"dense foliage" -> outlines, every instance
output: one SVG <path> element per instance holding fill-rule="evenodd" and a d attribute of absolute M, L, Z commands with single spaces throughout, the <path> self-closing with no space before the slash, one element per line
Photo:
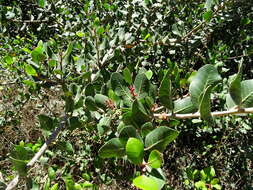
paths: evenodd
<path fill-rule="evenodd" d="M 253 86 L 252 63 L 253 54 L 253 18 L 252 1 L 218 0 L 194 1 L 170 0 L 70 0 L 66 1 L 44 0 L 30 1 L 32 0 L 12 1 L 0 0 L 0 46 L 0 99 L 2 103 L 0 107 L 0 187 L 4 189 L 17 173 L 20 177 L 19 188 L 26 186 L 31 189 L 64 189 L 75 190 L 87 188 L 94 189 L 134 189 L 139 188 L 145 190 L 176 189 L 252 189 L 253 159 L 252 128 Z M 26 166 L 47 140 L 56 139 L 32 168 Z"/>

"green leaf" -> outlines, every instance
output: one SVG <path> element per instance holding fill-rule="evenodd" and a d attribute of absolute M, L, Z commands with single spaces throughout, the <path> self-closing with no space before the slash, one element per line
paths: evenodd
<path fill-rule="evenodd" d="M 192 104 L 191 97 L 187 96 L 189 97 L 185 97 L 185 98 L 174 101 L 174 113 L 182 114 L 189 113 L 193 113 L 197 111 L 196 107 Z"/>
<path fill-rule="evenodd" d="M 206 11 L 203 15 L 203 17 L 206 22 L 209 22 L 211 19 L 213 15 L 213 13 L 210 9 L 210 11 Z"/>
<path fill-rule="evenodd" d="M 136 177 L 133 181 L 133 184 L 138 188 L 139 188 L 143 190 L 159 190 L 159 187 L 156 181 L 153 179 L 144 175 Z"/>
<path fill-rule="evenodd" d="M 70 118 L 69 119 L 69 125 L 68 129 L 73 130 L 77 128 L 81 128 L 83 125 L 83 124 L 79 119 L 78 117 L 74 116 Z"/>
<path fill-rule="evenodd" d="M 25 71 L 28 75 L 33 76 L 38 76 L 37 72 L 36 71 L 33 67 L 34 66 L 32 66 L 28 64 L 26 64 L 25 67 Z"/>
<path fill-rule="evenodd" d="M 74 100 L 72 96 L 73 95 L 67 95 L 65 98 L 65 111 L 68 112 L 73 112 L 74 111 L 74 107 L 75 103 L 74 105 Z"/>
<path fill-rule="evenodd" d="M 123 71 L 124 80 L 130 85 L 132 84 L 132 78 L 130 70 L 126 67 Z"/>
<path fill-rule="evenodd" d="M 197 73 L 193 79 L 190 85 L 189 90 L 192 102 L 195 107 L 198 108 L 201 100 L 201 96 L 203 92 L 208 86 L 212 86 L 213 87 L 223 80 L 222 79 L 217 70 L 213 65 L 207 64 L 199 69 Z"/>
<path fill-rule="evenodd" d="M 173 109 L 172 95 L 171 92 L 171 84 L 170 75 L 169 71 L 165 71 L 167 72 L 165 73 L 159 89 L 159 98 L 162 105 L 171 110 Z"/>
<path fill-rule="evenodd" d="M 38 46 L 33 50 L 31 54 L 32 58 L 32 61 L 38 64 L 39 63 L 43 61 L 44 59 L 45 61 L 46 55 L 44 53 L 43 43 L 41 40 L 38 44 Z"/>
<path fill-rule="evenodd" d="M 195 182 L 194 186 L 198 189 L 196 190 L 208 190 L 206 186 L 206 183 L 203 181 L 197 181 L 199 182 Z"/>
<path fill-rule="evenodd" d="M 148 163 L 152 168 L 160 168 L 162 164 L 163 161 L 162 157 L 162 155 L 159 151 L 155 150 L 151 150 L 153 151 L 149 154 Z"/>
<path fill-rule="evenodd" d="M 102 117 L 104 118 L 100 119 L 99 124 L 98 122 L 97 127 L 99 134 L 99 135 L 103 135 L 109 128 L 111 124 L 111 118 L 109 117 Z"/>
<path fill-rule="evenodd" d="M 107 109 L 108 108 L 107 104 L 108 105 L 109 98 L 107 96 L 100 94 L 96 94 L 94 98 L 95 100 L 96 105 L 101 108 L 103 109 Z"/>
<path fill-rule="evenodd" d="M 70 42 L 72 43 L 69 43 L 68 47 L 62 58 L 63 60 L 63 69 L 65 70 L 66 65 L 70 63 L 71 59 L 71 54 L 73 50 L 74 42 Z"/>
<path fill-rule="evenodd" d="M 146 136 L 145 141 L 145 145 L 146 149 L 156 149 L 161 152 L 163 152 L 168 144 L 174 140 L 176 139 L 179 134 L 179 132 L 175 130 L 164 126 L 160 126 L 152 131 Z"/>
<path fill-rule="evenodd" d="M 222 186 L 218 184 L 214 184 L 216 185 L 212 185 L 212 188 L 219 190 L 223 189 L 222 188 Z"/>
<path fill-rule="evenodd" d="M 49 167 L 48 170 L 48 176 L 50 180 L 54 180 L 56 178 L 56 174 L 55 170 L 51 167 Z"/>
<path fill-rule="evenodd" d="M 40 114 L 42 115 L 38 115 L 39 123 L 40 121 L 40 126 L 42 129 L 50 131 L 51 130 L 55 127 L 55 123 L 53 119 L 50 117 L 46 115 Z"/>
<path fill-rule="evenodd" d="M 38 3 L 40 7 L 44 8 L 45 6 L 45 0 L 38 0 Z"/>
<path fill-rule="evenodd" d="M 125 149 L 124 145 L 119 138 L 115 138 L 111 139 L 100 148 L 98 153 L 101 158 L 108 158 L 117 157 L 121 157 L 125 155 Z"/>
<path fill-rule="evenodd" d="M 126 154 L 129 160 L 133 163 L 137 165 L 141 164 L 143 161 L 144 148 L 144 144 L 138 139 L 134 138 L 129 138 L 128 142 L 127 140 L 126 149 Z"/>
<path fill-rule="evenodd" d="M 128 88 L 127 85 L 124 80 L 123 76 L 119 73 L 113 73 L 111 76 L 110 83 L 111 81 L 111 86 L 113 90 L 117 96 L 121 96 L 128 97 L 128 99 L 131 99 L 131 96 Z"/>
<path fill-rule="evenodd" d="M 241 87 L 242 71 L 242 60 L 239 65 L 238 73 L 235 75 L 230 84 L 229 89 L 229 93 L 232 99 L 236 105 L 240 106 L 242 100 Z"/>
<path fill-rule="evenodd" d="M 150 83 L 145 74 L 143 73 L 137 75 L 134 82 L 135 92 L 138 96 L 139 98 L 143 98 L 149 95 L 149 91 Z"/>
<path fill-rule="evenodd" d="M 148 122 L 144 124 L 141 126 L 141 133 L 142 137 L 144 137 L 150 132 L 154 129 L 154 127 L 152 123 L 150 122 Z"/>
<path fill-rule="evenodd" d="M 3 59 L 6 64 L 7 62 L 7 65 L 12 65 L 13 63 L 14 62 L 12 57 L 8 55 L 9 56 L 5 56 Z"/>
<path fill-rule="evenodd" d="M 146 108 L 144 106 L 140 101 L 136 99 L 133 103 L 132 108 L 132 117 L 135 122 L 141 126 L 143 124 L 151 120 L 151 118 L 147 112 Z"/>
<path fill-rule="evenodd" d="M 246 80 L 241 82 L 241 99 L 242 97 L 241 103 L 241 107 L 244 108 L 252 107 L 253 105 L 253 79 L 249 80 Z M 234 107 L 235 106 L 236 106 L 229 93 L 226 98 L 226 103 L 229 109 Z"/>
<path fill-rule="evenodd" d="M 145 72 L 145 74 L 148 80 L 150 80 L 152 78 L 153 74 L 152 70 L 147 70 L 149 71 Z"/>
<path fill-rule="evenodd" d="M 137 138 L 138 136 L 136 130 L 133 126 L 129 125 L 124 127 L 119 131 L 119 138 L 125 141 L 127 141 L 130 137 L 134 137 Z"/>
<path fill-rule="evenodd" d="M 93 96 L 91 97 L 95 96 L 95 92 L 94 85 L 90 83 L 85 87 L 85 96 Z"/>
<path fill-rule="evenodd" d="M 211 93 L 213 86 L 212 87 L 211 85 L 206 88 L 201 96 L 201 99 L 199 109 L 201 118 L 211 124 L 213 123 L 213 119 L 211 115 L 211 102 L 210 97 L 211 99 Z"/>
<path fill-rule="evenodd" d="M 165 184 L 165 180 L 151 175 L 150 178 L 154 180 L 154 182 L 155 180 L 158 185 L 158 189 L 161 190 Z"/>
<path fill-rule="evenodd" d="M 96 104 L 94 98 L 90 96 L 89 96 L 87 97 L 86 97 L 85 101 L 85 105 L 88 109 L 90 111 L 96 111 L 98 109 Z"/>
<path fill-rule="evenodd" d="M 10 159 L 15 168 L 18 172 L 20 176 L 26 176 L 27 174 L 27 166 L 26 168 L 27 161 L 15 159 L 15 158 L 10 157 Z"/>
<path fill-rule="evenodd" d="M 59 183 L 57 183 L 53 185 L 50 189 L 51 190 L 58 190 L 59 188 Z"/>

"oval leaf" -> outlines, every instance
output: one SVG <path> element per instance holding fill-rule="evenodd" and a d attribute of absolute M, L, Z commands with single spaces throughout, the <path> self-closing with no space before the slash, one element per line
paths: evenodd
<path fill-rule="evenodd" d="M 164 150 L 169 143 L 176 139 L 176 138 L 179 134 L 179 132 L 173 129 L 163 126 L 162 126 L 155 129 L 148 134 L 145 139 L 145 145 L 146 149 L 156 149 L 160 151 L 160 152 L 164 151 Z"/>
<path fill-rule="evenodd" d="M 221 81 L 222 79 L 217 70 L 213 65 L 207 64 L 199 69 L 197 73 L 193 79 L 190 85 L 189 90 L 191 98 L 193 105 L 197 108 L 199 108 L 200 100 L 201 102 L 200 97 L 203 92 L 208 86 L 212 86 L 213 87 Z"/>
<path fill-rule="evenodd" d="M 149 92 L 149 87 L 150 85 L 149 81 L 144 73 L 140 73 L 142 74 L 138 74 L 135 79 L 134 84 L 135 88 L 135 92 L 138 96 L 138 97 L 142 98 L 148 96 Z"/>
<path fill-rule="evenodd" d="M 130 100 L 131 98 L 131 96 L 128 88 L 127 85 L 124 80 L 123 76 L 119 73 L 113 73 L 111 76 L 111 81 L 110 79 L 111 85 L 111 86 L 113 90 L 117 96 L 125 96 L 129 98 Z"/>
<path fill-rule="evenodd" d="M 159 89 L 159 98 L 162 105 L 171 110 L 173 109 L 172 95 L 171 92 L 171 84 L 170 75 L 169 71 L 166 71 L 166 72 L 161 83 L 161 85 Z"/>
<path fill-rule="evenodd" d="M 96 94 L 94 98 L 95 100 L 96 105 L 101 108 L 104 109 L 106 109 L 108 106 L 107 107 L 109 99 L 107 96 L 100 94 Z"/>
<path fill-rule="evenodd" d="M 130 86 L 132 83 L 132 78 L 130 70 L 126 67 L 123 71 L 124 79 Z"/>
<path fill-rule="evenodd" d="M 103 158 L 104 158 L 121 157 L 125 155 L 125 149 L 123 144 L 120 140 L 119 138 L 115 138 L 111 139 L 99 149 L 99 153 L 98 151 L 100 157 Z"/>
<path fill-rule="evenodd" d="M 210 125 L 211 124 L 213 123 L 213 119 L 211 115 L 211 100 L 210 102 L 211 91 L 213 87 L 211 86 L 210 86 L 206 88 L 201 97 L 200 105 L 199 107 L 200 115 L 202 119 L 207 121 Z"/>
<path fill-rule="evenodd" d="M 154 150 L 149 154 L 148 163 L 152 168 L 160 168 L 162 164 L 163 160 L 162 158 L 162 154 L 158 151 L 156 150 Z"/>
<path fill-rule="evenodd" d="M 178 113 L 182 114 L 187 113 L 193 113 L 197 111 L 196 107 L 194 106 L 193 105 L 190 97 L 188 95 L 188 97 L 174 101 L 174 113 Z"/>
<path fill-rule="evenodd" d="M 133 163 L 137 165 L 141 164 L 143 161 L 144 145 L 141 141 L 135 138 L 129 138 L 128 142 L 127 140 L 126 149 L 126 153 L 129 160 Z"/>
<path fill-rule="evenodd" d="M 241 99 L 242 97 L 241 103 L 241 107 L 244 108 L 252 107 L 253 105 L 253 79 L 249 80 L 246 80 L 241 82 Z M 228 107 L 228 108 L 232 108 L 236 105 L 232 99 L 229 93 L 226 98 L 226 103 Z"/>
<path fill-rule="evenodd" d="M 241 86 L 242 70 L 242 61 L 239 66 L 238 72 L 234 77 L 230 84 L 229 91 L 229 93 L 231 97 L 235 104 L 240 106 L 242 100 L 241 93 Z"/>
<path fill-rule="evenodd" d="M 141 126 L 143 124 L 147 122 L 151 119 L 148 113 L 146 108 L 144 106 L 140 101 L 136 99 L 133 103 L 132 108 L 132 117 L 135 122 Z"/>
<path fill-rule="evenodd" d="M 133 181 L 133 184 L 137 187 L 143 190 L 159 190 L 159 187 L 156 181 L 153 179 L 144 175 L 136 177 Z"/>

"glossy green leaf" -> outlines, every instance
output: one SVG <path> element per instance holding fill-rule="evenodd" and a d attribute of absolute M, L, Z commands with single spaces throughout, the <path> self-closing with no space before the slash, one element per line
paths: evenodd
<path fill-rule="evenodd" d="M 130 70 L 126 67 L 123 71 L 124 80 L 130 85 L 132 84 L 132 78 Z"/>
<path fill-rule="evenodd" d="M 33 76 L 38 76 L 37 72 L 36 71 L 33 67 L 34 66 L 32 66 L 28 64 L 26 64 L 25 67 L 25 71 L 28 75 Z"/>
<path fill-rule="evenodd" d="M 169 128 L 165 126 L 160 126 L 152 131 L 146 136 L 145 141 L 145 145 L 146 149 L 156 149 L 161 152 L 163 152 L 168 144 L 172 142 L 172 141 L 176 139 L 179 134 L 179 132 L 173 129 Z"/>
<path fill-rule="evenodd" d="M 38 118 L 40 123 L 40 127 L 43 129 L 47 130 L 51 130 L 55 127 L 54 120 L 50 117 L 46 115 L 40 114 L 42 115 L 38 115 Z"/>
<path fill-rule="evenodd" d="M 165 73 L 159 89 L 159 98 L 162 105 L 171 110 L 173 109 L 173 104 L 171 90 L 171 84 L 170 75 L 169 71 L 166 71 Z"/>
<path fill-rule="evenodd" d="M 143 98 L 149 95 L 149 91 L 150 83 L 148 79 L 144 73 L 142 73 L 137 75 L 134 82 L 135 92 L 138 96 L 139 98 Z"/>
<path fill-rule="evenodd" d="M 45 4 L 45 0 L 38 0 L 38 3 L 40 7 L 44 8 Z"/>
<path fill-rule="evenodd" d="M 89 96 L 94 97 L 95 96 L 95 92 L 94 85 L 90 83 L 85 87 L 85 96 Z"/>
<path fill-rule="evenodd" d="M 96 111 L 98 108 L 93 97 L 89 96 L 87 97 L 86 97 L 85 101 L 85 105 L 89 111 Z"/>
<path fill-rule="evenodd" d="M 57 183 L 53 185 L 50 189 L 51 190 L 58 190 L 59 188 L 59 183 Z"/>
<path fill-rule="evenodd" d="M 206 182 L 204 181 L 197 181 L 199 182 L 195 182 L 194 186 L 196 187 L 196 190 L 208 190 L 206 186 Z"/>
<path fill-rule="evenodd" d="M 242 97 L 241 103 L 241 107 L 244 108 L 252 107 L 253 105 L 253 79 L 249 80 L 246 80 L 241 82 L 241 99 Z M 232 108 L 236 105 L 232 99 L 229 93 L 226 98 L 226 103 L 228 107 L 228 108 Z"/>
<path fill-rule="evenodd" d="M 142 137 L 144 137 L 150 132 L 154 129 L 154 127 L 152 123 L 151 122 L 147 122 L 141 126 L 141 133 Z"/>
<path fill-rule="evenodd" d="M 68 47 L 64 54 L 63 55 L 62 60 L 63 58 L 63 70 L 67 69 L 65 68 L 67 64 L 69 64 L 71 60 L 71 54 L 73 50 L 74 44 L 74 42 L 70 42 L 72 43 L 69 43 Z"/>
<path fill-rule="evenodd" d="M 197 73 L 193 79 L 190 85 L 189 90 L 191 98 L 193 105 L 197 108 L 199 108 L 199 106 L 201 99 L 200 100 L 201 95 L 205 89 L 209 86 L 211 86 L 213 87 L 219 83 L 222 79 L 217 70 L 213 65 L 207 64 L 199 69 Z"/>
<path fill-rule="evenodd" d="M 238 72 L 234 77 L 231 82 L 229 88 L 229 92 L 230 96 L 236 105 L 240 106 L 242 99 L 241 88 L 242 72 L 242 62 L 241 60 L 239 67 Z"/>
<path fill-rule="evenodd" d="M 164 179 L 159 178 L 152 175 L 150 176 L 149 177 L 155 181 L 156 181 L 156 182 L 158 185 L 158 189 L 161 190 L 164 186 L 166 183 Z"/>
<path fill-rule="evenodd" d="M 54 180 L 56 178 L 56 174 L 55 170 L 51 167 L 49 167 L 48 170 L 48 176 L 50 180 Z"/>
<path fill-rule="evenodd" d="M 210 125 L 211 124 L 213 123 L 213 119 L 211 115 L 211 102 L 210 98 L 212 89 L 213 88 L 212 86 L 208 86 L 204 91 L 202 95 L 201 96 L 200 104 L 199 109 L 200 115 L 202 119 L 207 121 Z"/>
<path fill-rule="evenodd" d="M 107 96 L 100 94 L 96 94 L 94 98 L 95 100 L 96 105 L 101 108 L 104 109 L 108 108 L 108 104 L 109 98 Z"/>
<path fill-rule="evenodd" d="M 141 164 L 143 162 L 144 146 L 144 145 L 139 139 L 133 138 L 132 137 L 128 139 L 126 146 L 126 154 L 129 160 L 133 163 L 137 165 Z"/>
<path fill-rule="evenodd" d="M 144 175 L 136 177 L 133 181 L 133 184 L 137 187 L 143 190 L 159 190 L 159 187 L 156 181 L 153 179 Z"/>
<path fill-rule="evenodd" d="M 199 109 L 195 109 L 197 108 L 192 104 L 191 97 L 187 96 L 189 97 L 182 98 L 184 99 L 179 99 L 175 101 L 174 102 L 174 113 L 182 114 L 187 113 L 193 113 L 197 111 Z"/>
<path fill-rule="evenodd" d="M 162 155 L 159 151 L 156 150 L 152 150 L 150 154 L 149 155 L 148 162 L 149 166 L 151 166 L 153 168 L 160 168 L 162 164 L 163 160 Z"/>
<path fill-rule="evenodd" d="M 130 99 L 131 99 L 131 95 L 129 91 L 128 86 L 124 80 L 123 76 L 119 73 L 113 73 L 111 76 L 110 83 L 111 81 L 111 86 L 113 90 L 117 96 L 124 96 L 129 98 Z"/>
<path fill-rule="evenodd" d="M 152 78 L 153 74 L 152 70 L 147 70 L 149 71 L 145 72 L 145 74 L 148 80 L 150 80 Z"/>
<path fill-rule="evenodd" d="M 102 117 L 104 118 L 100 119 L 99 124 L 98 122 L 97 127 L 99 134 L 99 135 L 103 135 L 109 128 L 111 124 L 111 118 L 109 117 Z"/>
<path fill-rule="evenodd" d="M 83 124 L 78 117 L 74 116 L 73 116 L 69 118 L 69 125 L 68 129 L 73 130 L 77 128 L 81 128 L 83 125 Z"/>
<path fill-rule="evenodd" d="M 213 13 L 210 9 L 210 11 L 205 12 L 203 15 L 204 20 L 207 22 L 209 22 L 211 19 L 213 15 Z"/>
<path fill-rule="evenodd" d="M 44 59 L 45 61 L 46 55 L 44 53 L 43 43 L 41 40 L 38 44 L 38 46 L 33 50 L 31 54 L 32 58 L 32 61 L 38 64 L 39 63 L 43 61 Z"/>
<path fill-rule="evenodd" d="M 134 137 L 137 138 L 138 136 L 136 130 L 133 126 L 129 125 L 124 127 L 119 131 L 119 138 L 125 141 L 127 141 L 130 137 Z"/>
<path fill-rule="evenodd" d="M 133 103 L 132 108 L 132 117 L 135 122 L 140 126 L 145 123 L 151 120 L 151 118 L 148 113 L 146 108 L 145 107 L 140 101 L 136 99 Z"/>
<path fill-rule="evenodd" d="M 125 155 L 125 149 L 124 145 L 119 138 L 114 138 L 112 139 L 111 139 L 107 142 L 100 148 L 98 153 L 101 158 L 108 158 L 117 157 L 121 157 Z"/>

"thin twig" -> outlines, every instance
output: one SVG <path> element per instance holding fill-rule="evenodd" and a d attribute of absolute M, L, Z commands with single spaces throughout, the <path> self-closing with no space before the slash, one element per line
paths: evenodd
<path fill-rule="evenodd" d="M 21 20 L 13 19 L 9 19 L 9 21 L 19 23 L 46 23 L 50 21 L 48 19 L 42 20 Z"/>
<path fill-rule="evenodd" d="M 67 119 L 67 115 L 65 115 L 61 121 L 58 128 L 56 128 L 48 139 L 43 145 L 40 149 L 28 163 L 26 166 L 28 169 L 31 168 L 44 153 L 47 149 L 50 144 L 54 141 L 59 133 L 65 126 Z M 7 185 L 6 190 L 10 190 L 14 189 L 17 185 L 19 181 L 19 175 L 18 175 Z"/>
<path fill-rule="evenodd" d="M 199 112 L 195 112 L 197 113 L 181 114 L 175 114 L 169 113 L 153 114 L 154 117 L 159 118 L 170 118 L 183 119 L 196 118 L 200 118 L 201 116 Z M 232 108 L 234 109 L 230 109 L 232 110 L 222 111 L 212 112 L 211 115 L 215 117 L 220 116 L 234 115 L 239 114 L 246 114 L 253 113 L 253 107 L 249 108 L 239 109 Z"/>

